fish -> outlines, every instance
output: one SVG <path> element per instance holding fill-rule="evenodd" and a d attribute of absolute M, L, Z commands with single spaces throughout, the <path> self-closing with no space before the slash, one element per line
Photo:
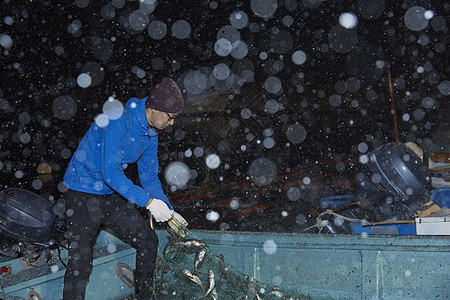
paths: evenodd
<path fill-rule="evenodd" d="M 211 293 L 211 299 L 214 300 L 218 300 L 218 294 L 216 288 L 214 288 Z"/>
<path fill-rule="evenodd" d="M 220 254 L 219 257 L 219 261 L 218 263 L 219 269 L 224 276 L 234 285 L 236 284 L 234 279 L 233 278 L 229 273 L 225 263 L 223 254 Z"/>
<path fill-rule="evenodd" d="M 194 239 L 187 239 L 189 240 L 175 242 L 174 244 L 183 246 L 188 247 L 206 247 L 206 243 L 200 240 Z"/>
<path fill-rule="evenodd" d="M 269 294 L 269 295 L 273 295 L 279 298 L 289 299 L 293 299 L 293 297 L 287 293 L 279 289 L 278 286 L 274 286 L 274 288 Z"/>
<path fill-rule="evenodd" d="M 272 291 L 268 294 L 271 295 L 273 295 L 279 298 L 282 298 L 283 297 L 283 293 L 279 291 Z"/>
<path fill-rule="evenodd" d="M 211 293 L 215 286 L 214 274 L 212 270 L 210 269 L 209 268 L 208 275 L 208 282 L 207 287 L 204 293 L 200 298 L 204 298 L 205 297 L 209 294 Z"/>
<path fill-rule="evenodd" d="M 183 275 L 189 280 L 195 283 L 203 289 L 203 285 L 198 275 L 192 273 L 187 269 L 186 268 L 183 272 Z"/>
<path fill-rule="evenodd" d="M 226 278 L 232 285 L 237 286 L 242 290 L 245 295 L 247 294 L 247 289 L 241 281 L 239 277 L 235 277 L 230 275 L 228 268 L 225 263 L 223 254 L 220 254 L 219 257 L 219 261 L 218 263 L 219 269 L 222 275 L 226 277 Z"/>
<path fill-rule="evenodd" d="M 219 254 L 219 258 L 218 256 L 219 260 L 219 264 L 222 264 L 220 265 L 225 266 L 224 257 L 224 255 L 223 254 Z"/>
<path fill-rule="evenodd" d="M 196 253 L 194 261 L 194 270 L 197 274 L 198 273 L 198 269 L 199 265 L 203 260 L 205 256 L 206 252 L 206 249 L 202 248 L 204 249 L 202 249 Z"/>
<path fill-rule="evenodd" d="M 174 247 L 170 246 L 172 245 L 167 244 L 164 249 L 163 252 L 163 256 L 166 257 L 171 253 L 174 252 L 176 252 L 174 256 L 170 258 L 171 260 L 175 259 L 178 255 L 180 251 L 181 247 L 182 246 Z"/>
<path fill-rule="evenodd" d="M 247 294 L 253 295 L 254 296 L 259 300 L 260 298 L 259 294 L 257 292 L 254 282 L 254 278 L 250 276 L 246 276 L 247 285 L 248 289 Z"/>
<path fill-rule="evenodd" d="M 176 248 L 174 247 L 169 246 L 169 244 L 167 244 L 164 249 L 163 251 L 163 255 L 166 255 L 172 252 L 175 252 L 176 250 Z"/>

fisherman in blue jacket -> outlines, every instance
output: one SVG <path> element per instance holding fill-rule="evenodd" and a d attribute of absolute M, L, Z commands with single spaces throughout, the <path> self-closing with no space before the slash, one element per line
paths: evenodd
<path fill-rule="evenodd" d="M 84 299 L 86 287 L 92 267 L 93 249 L 97 236 L 101 229 L 106 228 L 113 234 L 136 249 L 135 290 L 135 297 L 140 300 L 149 298 L 153 272 L 155 267 L 158 241 L 157 236 L 137 207 L 146 207 L 157 222 L 165 222 L 173 218 L 180 224 L 188 225 L 181 215 L 175 212 L 163 190 L 158 175 L 158 160 L 157 156 L 158 140 L 158 132 L 173 124 L 176 116 L 182 112 L 184 101 L 179 88 L 172 79 L 165 78 L 151 91 L 149 96 L 143 99 L 131 98 L 120 116 L 111 118 L 105 122 L 95 122 L 85 134 L 71 160 L 64 176 L 64 183 L 68 189 L 65 194 L 66 206 L 67 237 L 69 242 L 69 259 L 64 279 L 63 299 Z M 140 186 L 136 185 L 124 175 L 125 165 L 137 162 Z"/>

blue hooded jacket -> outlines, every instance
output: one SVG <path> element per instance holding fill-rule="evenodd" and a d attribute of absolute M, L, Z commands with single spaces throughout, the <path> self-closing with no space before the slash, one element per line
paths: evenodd
<path fill-rule="evenodd" d="M 102 128 L 95 123 L 89 129 L 81 141 L 69 164 L 64 177 L 64 184 L 70 189 L 87 193 L 105 195 L 117 192 L 130 201 L 142 207 L 146 205 L 151 198 L 159 199 L 167 203 L 170 209 L 173 209 L 162 188 L 158 175 L 158 161 L 157 157 L 158 135 L 149 126 L 145 110 L 145 102 L 147 98 L 140 100 L 132 97 L 127 103 L 122 115 L 116 120 L 109 120 L 108 125 Z M 123 170 L 126 164 L 137 162 L 140 183 L 142 187 L 136 185 L 126 177 Z"/>

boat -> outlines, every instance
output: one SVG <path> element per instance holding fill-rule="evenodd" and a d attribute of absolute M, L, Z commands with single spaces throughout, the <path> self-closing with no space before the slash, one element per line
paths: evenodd
<path fill-rule="evenodd" d="M 231 292 L 235 299 L 315 299 L 450 299 L 450 221 L 447 213 L 450 203 L 450 190 L 447 180 L 441 180 L 429 194 L 426 203 L 413 220 L 384 220 L 370 223 L 351 219 L 349 215 L 335 209 L 344 206 L 349 209 L 348 203 L 354 195 L 338 195 L 323 198 L 321 202 L 323 211 L 318 216 L 315 230 L 322 225 L 323 233 L 311 233 L 306 230 L 295 232 L 268 232 L 189 229 L 183 228 L 183 235 L 162 226 L 154 228 L 159 238 L 157 266 L 155 273 L 153 291 L 156 299 L 230 299 Z M 58 208 L 49 209 L 48 201 L 30 192 L 19 189 L 10 188 L 1 192 L 1 196 L 0 299 L 62 299 L 63 280 L 67 261 L 67 246 L 63 238 L 54 236 L 62 233 L 58 223 Z M 93 267 L 86 293 L 86 299 L 133 299 L 133 273 L 136 251 L 106 231 L 101 231 L 95 244 Z M 390 155 L 385 165 L 373 163 L 370 167 L 382 169 L 384 174 L 402 173 L 409 180 L 423 174 Z M 387 176 L 384 180 L 384 186 L 372 187 L 369 194 L 392 190 L 405 204 L 409 201 L 400 182 L 393 176 Z M 201 248 L 183 248 L 185 240 L 195 240 L 207 250 L 203 265 L 196 260 Z M 182 275 L 195 272 L 204 283 L 202 288 Z M 323 224 L 325 214 L 336 219 L 343 218 L 347 223 L 347 231 L 343 230 L 342 222 L 334 222 L 335 226 L 327 227 L 334 219 L 330 218 Z M 427 183 L 416 182 L 412 193 L 421 194 Z M 216 294 L 206 287 L 211 277 L 215 279 Z M 443 170 L 440 174 L 448 174 L 448 164 L 444 164 Z M 397 149 L 397 145 L 389 145 L 390 154 Z M 385 217 L 390 215 L 392 211 L 384 211 Z M 56 224 L 54 229 L 49 229 L 51 224 Z M 420 165 L 417 158 L 414 163 Z"/>
<path fill-rule="evenodd" d="M 208 245 L 211 252 L 224 256 L 225 261 L 244 274 L 268 285 L 276 286 L 287 292 L 305 295 L 315 299 L 448 299 L 450 295 L 450 269 L 448 265 L 450 258 L 450 236 L 331 234 L 313 234 L 237 232 L 209 231 L 192 230 L 191 234 Z M 62 299 L 63 280 L 65 269 L 62 264 L 68 257 L 65 249 L 61 254 L 61 259 L 52 260 L 34 268 L 24 264 L 24 260 L 20 258 L 1 261 L 1 269 L 8 267 L 8 275 L 2 274 L 0 293 L 0 299 Z M 124 299 L 133 293 L 132 289 L 116 275 L 115 266 L 119 263 L 126 263 L 133 269 L 135 260 L 135 250 L 103 230 L 97 240 L 92 272 L 86 293 L 86 299 Z M 169 235 L 166 230 L 156 230 L 160 240 L 159 255 L 163 251 Z M 167 299 L 177 299 L 176 296 L 168 295 Z"/>

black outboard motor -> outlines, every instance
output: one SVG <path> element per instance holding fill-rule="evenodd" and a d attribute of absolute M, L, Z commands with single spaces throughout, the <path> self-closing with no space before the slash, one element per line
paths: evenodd
<path fill-rule="evenodd" d="M 428 169 L 426 165 L 414 151 L 405 145 L 400 143 L 388 143 L 368 154 L 368 158 L 363 167 L 363 176 L 359 180 L 356 193 L 361 198 L 368 200 L 372 205 L 376 207 L 385 220 L 406 212 L 411 205 L 421 200 L 427 189 L 428 184 L 427 177 Z"/>
<path fill-rule="evenodd" d="M 17 188 L 9 188 L 4 190 L 0 194 L 0 256 L 14 258 L 28 254 L 30 256 L 32 252 L 54 247 L 56 242 L 53 238 L 56 221 L 55 223 L 56 216 L 53 211 L 53 203 L 49 200 L 29 191 Z"/>

